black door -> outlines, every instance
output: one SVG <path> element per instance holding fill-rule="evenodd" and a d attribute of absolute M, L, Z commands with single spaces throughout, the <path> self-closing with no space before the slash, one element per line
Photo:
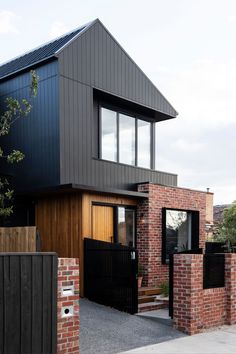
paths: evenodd
<path fill-rule="evenodd" d="M 138 265 L 137 252 L 134 248 L 117 244 L 90 239 L 84 239 L 84 278 L 85 296 L 92 301 L 105 305 L 110 306 L 122 311 L 132 314 L 137 313 L 138 307 L 138 296 L 137 281 L 136 277 Z"/>

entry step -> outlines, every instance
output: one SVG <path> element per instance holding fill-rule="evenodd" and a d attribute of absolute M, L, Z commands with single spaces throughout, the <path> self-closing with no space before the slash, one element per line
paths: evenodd
<path fill-rule="evenodd" d="M 142 287 L 138 289 L 138 294 L 139 296 L 150 295 L 160 295 L 161 293 L 161 289 L 158 287 Z"/>
<path fill-rule="evenodd" d="M 149 302 L 147 303 L 142 303 L 138 305 L 138 311 L 139 313 L 142 312 L 157 310 L 161 309 L 166 308 L 166 304 L 161 302 Z"/>

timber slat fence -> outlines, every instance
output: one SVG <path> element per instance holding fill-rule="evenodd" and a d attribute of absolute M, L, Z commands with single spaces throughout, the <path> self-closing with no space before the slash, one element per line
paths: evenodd
<path fill-rule="evenodd" d="M 0 227 L 0 252 L 36 252 L 37 249 L 36 244 L 37 242 L 36 227 Z"/>
<path fill-rule="evenodd" d="M 57 255 L 53 253 L 0 253 L 0 354 L 56 354 L 57 330 L 57 262 Z"/>

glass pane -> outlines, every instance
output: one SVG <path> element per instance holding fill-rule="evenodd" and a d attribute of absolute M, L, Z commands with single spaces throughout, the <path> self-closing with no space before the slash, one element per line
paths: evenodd
<path fill-rule="evenodd" d="M 120 114 L 119 117 L 119 162 L 127 164 L 134 165 L 135 163 L 135 118 Z"/>
<path fill-rule="evenodd" d="M 108 160 L 113 161 L 117 161 L 117 125 L 116 112 L 103 108 L 102 107 L 101 114 L 101 125 L 102 133 L 101 152 L 102 158 Z"/>
<path fill-rule="evenodd" d="M 122 244 L 127 246 L 134 247 L 135 245 L 135 210 L 129 209 L 127 209 L 123 207 L 119 207 L 118 210 L 118 242 Z"/>
<path fill-rule="evenodd" d="M 150 149 L 151 143 L 150 145 L 151 140 L 150 135 L 151 131 L 150 127 L 150 123 L 142 120 L 138 120 L 138 166 L 148 168 L 150 168 Z"/>
<path fill-rule="evenodd" d="M 166 213 L 166 259 L 168 259 L 170 253 L 179 252 L 191 249 L 191 214 L 185 211 L 167 210 Z"/>

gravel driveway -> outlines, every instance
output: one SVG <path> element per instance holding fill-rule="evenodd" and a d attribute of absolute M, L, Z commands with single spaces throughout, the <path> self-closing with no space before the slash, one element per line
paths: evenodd
<path fill-rule="evenodd" d="M 146 318 L 134 315 L 130 315 L 111 308 L 107 307 L 91 302 L 86 299 L 80 299 L 80 354 L 110 354 L 117 353 L 151 344 L 163 342 L 172 339 L 184 336 L 184 335 L 171 327 L 160 323 L 156 320 L 151 318 Z"/>

